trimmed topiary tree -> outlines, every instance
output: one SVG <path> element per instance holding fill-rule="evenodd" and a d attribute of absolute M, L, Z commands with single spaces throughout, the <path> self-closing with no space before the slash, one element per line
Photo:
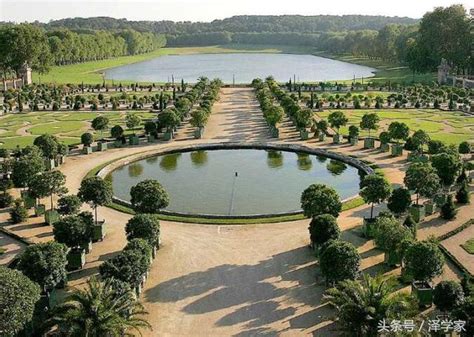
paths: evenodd
<path fill-rule="evenodd" d="M 444 312 L 451 312 L 455 308 L 461 305 L 464 301 L 464 292 L 461 285 L 457 282 L 450 280 L 444 280 L 439 283 L 436 286 L 433 293 L 433 301 L 438 309 Z"/>
<path fill-rule="evenodd" d="M 401 187 L 394 190 L 388 199 L 387 208 L 398 217 L 403 214 L 406 213 L 411 204 L 411 195 L 408 189 Z"/>
<path fill-rule="evenodd" d="M 405 175 L 404 182 L 408 188 L 416 193 L 416 205 L 419 205 L 419 196 L 428 197 L 433 197 L 440 188 L 440 181 L 435 169 L 428 163 L 417 162 L 410 165 L 407 170 Z"/>
<path fill-rule="evenodd" d="M 448 195 L 446 202 L 442 205 L 440 213 L 441 217 L 446 220 L 451 220 L 455 218 L 457 213 L 456 207 L 455 207 L 452 196 Z"/>
<path fill-rule="evenodd" d="M 81 135 L 81 142 L 85 147 L 89 147 L 93 143 L 94 139 L 92 134 L 88 132 L 87 132 Z"/>
<path fill-rule="evenodd" d="M 371 209 L 370 218 L 373 219 L 373 215 L 374 205 L 376 203 L 378 204 L 386 200 L 391 194 L 392 189 L 390 183 L 382 176 L 376 174 L 372 174 L 364 177 L 363 181 L 361 183 L 361 188 L 360 194 L 364 201 L 371 204 Z"/>
<path fill-rule="evenodd" d="M 458 149 L 459 153 L 464 154 L 469 154 L 471 151 L 471 144 L 469 142 L 465 141 L 459 144 L 459 148 Z"/>
<path fill-rule="evenodd" d="M 375 242 L 378 247 L 385 252 L 385 261 L 388 265 L 393 266 L 400 264 L 406 247 L 408 242 L 413 241 L 413 235 L 410 229 L 400 224 L 396 219 L 387 217 L 379 217 L 377 220 L 375 235 Z"/>
<path fill-rule="evenodd" d="M 435 277 L 441 275 L 445 261 L 442 253 L 435 242 L 428 241 L 417 241 L 408 247 L 404 256 L 404 266 L 406 273 L 412 276 L 414 280 L 419 281 L 430 282 Z"/>
<path fill-rule="evenodd" d="M 138 238 L 146 240 L 152 247 L 158 247 L 160 240 L 160 224 L 159 220 L 157 216 L 153 214 L 137 214 L 127 222 L 125 229 L 128 241 Z"/>
<path fill-rule="evenodd" d="M 48 134 L 44 134 L 40 136 L 39 136 L 34 140 L 33 144 L 39 148 L 43 154 L 43 156 L 50 159 L 54 159 L 59 153 L 59 142 L 56 136 Z"/>
<path fill-rule="evenodd" d="M 149 179 L 150 180 L 145 180 L 132 187 L 130 191 L 131 199 L 131 203 L 134 210 L 138 213 L 158 213 L 160 209 L 167 207 L 169 203 L 169 198 L 167 193 L 160 183 L 158 181 Z"/>
<path fill-rule="evenodd" d="M 330 240 L 334 240 L 339 239 L 340 235 L 340 231 L 339 227 L 337 223 L 337 219 L 332 215 L 328 214 L 324 214 L 313 217 L 311 221 L 309 227 L 310 237 L 313 248 L 318 248 Z"/>
<path fill-rule="evenodd" d="M 80 217 L 71 215 L 63 218 L 57 222 L 53 226 L 53 231 L 54 237 L 57 242 L 62 243 L 71 248 L 77 248 L 82 246 L 91 240 L 92 230 L 87 222 Z"/>
<path fill-rule="evenodd" d="M 5 336 L 16 336 L 33 318 L 36 304 L 40 298 L 41 291 L 39 286 L 19 271 L 0 266 L 0 309 L 0 332 Z"/>
<path fill-rule="evenodd" d="M 133 288 L 139 287 L 139 286 L 142 281 L 142 277 L 148 269 L 149 265 L 147 265 L 140 251 L 131 249 L 122 251 L 121 253 L 106 261 L 99 267 L 99 271 L 102 278 L 107 280 L 108 279 L 114 278 L 129 284 Z"/>
<path fill-rule="evenodd" d="M 67 249 L 66 246 L 57 242 L 52 241 L 45 243 L 39 243 L 27 247 L 19 257 L 18 263 L 16 268 L 21 271 L 34 282 L 38 283 L 43 290 L 51 289 L 55 287 L 59 284 L 67 280 L 66 267 L 67 263 L 66 254 Z"/>
<path fill-rule="evenodd" d="M 58 203 L 57 210 L 59 214 L 64 215 L 76 215 L 80 210 L 82 203 L 81 199 L 76 195 L 65 195 L 58 199 Z"/>
<path fill-rule="evenodd" d="M 318 215 L 326 214 L 330 214 L 337 218 L 342 208 L 342 204 L 340 200 L 339 196 L 336 191 L 332 188 L 322 184 L 313 184 L 306 188 L 303 192 L 301 196 L 301 206 L 306 217 L 314 217 Z"/>
<path fill-rule="evenodd" d="M 335 240 L 329 242 L 324 246 L 320 255 L 320 266 L 322 274 L 324 275 L 328 284 L 333 284 L 337 282 L 349 279 L 353 280 L 358 277 L 361 260 L 360 256 L 355 247 L 351 244 L 347 242 L 339 240 Z"/>
<path fill-rule="evenodd" d="M 10 218 L 11 222 L 15 224 L 23 222 L 27 220 L 28 218 L 28 211 L 24 205 L 24 203 L 22 199 L 16 199 L 12 208 L 10 211 Z"/>
<path fill-rule="evenodd" d="M 95 176 L 84 179 L 81 183 L 78 194 L 79 198 L 84 202 L 89 203 L 94 210 L 95 214 L 95 220 L 96 224 L 98 223 L 97 210 L 98 206 L 104 206 L 112 201 L 113 191 L 110 181 L 101 178 L 97 176 Z"/>
<path fill-rule="evenodd" d="M 460 156 L 456 153 L 448 153 L 444 152 L 432 156 L 431 159 L 432 165 L 435 169 L 442 183 L 445 187 L 449 187 L 453 185 L 461 171 L 462 167 L 462 162 Z"/>
<path fill-rule="evenodd" d="M 470 196 L 467 182 L 465 181 L 464 181 L 461 186 L 461 187 L 456 194 L 456 201 L 461 204 L 468 204 L 470 201 Z"/>

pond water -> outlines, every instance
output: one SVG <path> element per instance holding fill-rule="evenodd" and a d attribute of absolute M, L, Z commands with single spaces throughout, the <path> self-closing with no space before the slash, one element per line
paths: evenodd
<path fill-rule="evenodd" d="M 170 204 L 166 210 L 184 214 L 247 215 L 291 212 L 300 210 L 300 197 L 303 190 L 313 183 L 322 183 L 333 187 L 343 199 L 356 195 L 359 191 L 359 170 L 342 162 L 319 156 L 283 151 L 243 149 L 229 150 L 204 150 L 169 154 L 149 158 L 128 164 L 112 172 L 109 177 L 112 181 L 115 197 L 129 201 L 129 189 L 144 179 L 157 179 L 164 187 L 170 196 Z"/>
<path fill-rule="evenodd" d="M 105 73 L 105 79 L 141 81 L 146 82 L 164 82 L 171 81 L 173 75 L 176 82 L 182 79 L 193 84 L 199 76 L 206 76 L 210 78 L 219 78 L 230 85 L 235 79 L 235 83 L 249 83 L 256 77 L 264 78 L 271 75 L 278 81 L 287 81 L 295 75 L 298 81 L 328 81 L 348 79 L 372 76 L 373 68 L 311 55 L 250 53 L 242 54 L 206 54 L 184 55 L 171 55 L 158 57 L 150 60 L 109 69 Z"/>

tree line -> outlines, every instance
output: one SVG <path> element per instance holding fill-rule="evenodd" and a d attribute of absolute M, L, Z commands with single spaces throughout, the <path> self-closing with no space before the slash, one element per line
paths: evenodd
<path fill-rule="evenodd" d="M 41 73 L 46 72 L 51 65 L 62 65 L 88 61 L 100 60 L 114 57 L 139 54 L 149 52 L 165 46 L 166 42 L 165 36 L 149 32 L 139 32 L 131 29 L 114 31 L 92 30 L 75 31 L 64 28 L 47 31 L 43 28 L 33 24 L 6 24 L 0 26 L 0 65 L 0 72 L 3 77 L 17 76 L 26 62 L 32 69 Z"/>

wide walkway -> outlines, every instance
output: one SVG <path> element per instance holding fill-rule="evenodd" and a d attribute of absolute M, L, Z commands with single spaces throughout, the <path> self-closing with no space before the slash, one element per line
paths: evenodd
<path fill-rule="evenodd" d="M 144 331 L 144 336 L 298 336 L 303 335 L 326 336 L 334 327 L 331 321 L 333 313 L 326 305 L 321 304 L 324 283 L 308 245 L 308 220 L 283 223 L 236 226 L 187 224 L 161 221 L 163 244 L 154 262 L 142 296 L 153 331 Z M 251 89 L 236 89 L 224 88 L 221 94 L 221 100 L 215 104 L 203 139 L 197 140 L 178 136 L 179 141 L 118 149 L 86 156 L 70 157 L 61 169 L 67 176 L 67 184 L 70 192 L 75 193 L 84 175 L 98 165 L 120 157 L 152 149 L 202 142 L 231 141 L 272 141 Z M 96 243 L 84 269 L 72 275 L 71 286 L 83 284 L 87 276 L 95 274 L 99 265 L 119 252 L 126 243 L 124 227 L 130 216 L 107 208 L 99 208 L 99 217 L 107 220 L 109 233 L 103 242 Z M 357 156 L 378 163 L 391 181 L 397 184 L 402 183 L 406 162 L 405 158 L 393 158 L 376 150 L 364 150 L 359 146 L 331 145 L 329 140 L 322 142 L 312 140 L 300 142 L 293 127 L 286 121 L 279 142 L 296 142 Z M 338 221 L 343 231 L 343 238 L 357 246 L 363 258 L 362 268 L 368 273 L 388 272 L 383 265 L 383 255 L 359 234 L 359 227 L 363 216 L 368 214 L 368 206 L 363 206 L 342 213 Z M 8 225 L 9 229 L 36 242 L 51 239 L 51 227 L 37 225 L 41 221 L 33 217 L 28 224 Z M 456 224 L 439 221 L 433 228 L 422 228 L 420 236 L 440 235 L 449 231 Z M 459 273 L 452 265 L 446 265 L 443 278 L 458 279 Z M 468 208 L 462 208 L 460 217 L 468 216 Z M 0 222 L 6 218 L 0 213 Z"/>

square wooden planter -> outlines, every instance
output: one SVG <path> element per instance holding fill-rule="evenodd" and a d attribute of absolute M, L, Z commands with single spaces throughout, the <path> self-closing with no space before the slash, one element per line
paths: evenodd
<path fill-rule="evenodd" d="M 419 223 L 420 222 L 424 220 L 425 216 L 425 206 L 423 205 L 412 205 L 410 208 L 410 213 L 412 216 L 415 222 Z"/>
<path fill-rule="evenodd" d="M 436 210 L 436 206 L 434 202 L 432 201 L 428 201 L 424 203 L 425 213 L 426 215 L 430 215 L 434 214 Z"/>
<path fill-rule="evenodd" d="M 102 152 L 107 150 L 108 146 L 106 142 L 99 142 L 98 145 L 98 151 Z"/>
<path fill-rule="evenodd" d="M 418 281 L 414 281 L 413 283 L 412 281 L 412 293 L 418 298 L 419 304 L 419 305 L 424 307 L 429 306 L 431 306 L 433 302 L 433 288 L 429 283 L 425 282 Z"/>
<path fill-rule="evenodd" d="M 325 133 L 323 132 L 321 132 L 318 136 L 319 141 L 324 141 L 326 137 Z"/>
<path fill-rule="evenodd" d="M 84 146 L 82 152 L 84 153 L 82 154 L 88 155 L 92 153 L 93 153 L 93 148 L 90 146 Z"/>
<path fill-rule="evenodd" d="M 156 140 L 155 136 L 153 135 L 148 135 L 147 138 L 148 143 L 154 143 Z"/>
<path fill-rule="evenodd" d="M 375 147 L 375 140 L 372 138 L 365 138 L 364 141 L 364 149 L 371 149 Z"/>
<path fill-rule="evenodd" d="M 270 130 L 271 134 L 273 138 L 279 138 L 279 129 L 275 127 L 271 127 Z"/>
<path fill-rule="evenodd" d="M 299 131 L 300 135 L 300 139 L 303 140 L 308 140 L 309 136 L 309 132 L 306 130 L 301 130 Z"/>
<path fill-rule="evenodd" d="M 375 234 L 375 226 L 376 218 L 364 218 L 363 221 L 363 232 L 365 237 L 368 238 L 373 238 Z"/>
<path fill-rule="evenodd" d="M 390 150 L 390 145 L 388 144 L 381 143 L 380 146 L 380 150 L 383 152 L 389 152 Z"/>
<path fill-rule="evenodd" d="M 170 141 L 173 137 L 173 133 L 172 131 L 168 131 L 164 133 L 163 138 L 166 141 Z"/>
<path fill-rule="evenodd" d="M 333 144 L 340 144 L 342 140 L 342 136 L 340 134 L 336 134 L 334 135 L 333 136 Z"/>
<path fill-rule="evenodd" d="M 129 145 L 136 146 L 134 145 L 139 145 L 139 137 L 135 135 L 130 135 L 128 141 L 129 139 Z"/>
<path fill-rule="evenodd" d="M 395 157 L 398 156 L 402 156 L 403 154 L 403 146 L 399 144 L 393 144 L 391 147 L 391 155 Z"/>
<path fill-rule="evenodd" d="M 53 225 L 54 223 L 58 222 L 60 218 L 59 213 L 55 210 L 46 210 L 44 216 L 45 214 L 45 223 L 49 225 Z"/>
<path fill-rule="evenodd" d="M 115 140 L 114 143 L 114 147 L 116 148 L 120 148 L 124 146 L 123 142 L 120 140 Z"/>
<path fill-rule="evenodd" d="M 195 139 L 201 139 L 203 135 L 204 131 L 204 128 L 196 128 L 194 132 L 194 135 Z"/>
<path fill-rule="evenodd" d="M 84 249 L 80 248 L 73 248 L 75 249 L 71 249 L 67 255 L 67 259 L 68 263 L 67 268 L 69 270 L 75 270 L 82 269 L 85 263 L 85 253 Z"/>
<path fill-rule="evenodd" d="M 357 137 L 350 137 L 350 143 L 352 146 L 356 146 L 358 144 L 359 140 L 359 138 Z"/>
<path fill-rule="evenodd" d="M 43 204 L 39 204 L 35 206 L 35 216 L 40 216 L 44 215 L 46 210 L 46 206 Z"/>
<path fill-rule="evenodd" d="M 88 254 L 92 251 L 92 239 L 87 242 L 81 245 L 81 248 L 84 249 L 85 253 Z"/>
<path fill-rule="evenodd" d="M 105 221 L 104 221 L 96 223 L 93 228 L 92 239 L 93 242 L 102 241 L 105 237 L 106 234 Z"/>

